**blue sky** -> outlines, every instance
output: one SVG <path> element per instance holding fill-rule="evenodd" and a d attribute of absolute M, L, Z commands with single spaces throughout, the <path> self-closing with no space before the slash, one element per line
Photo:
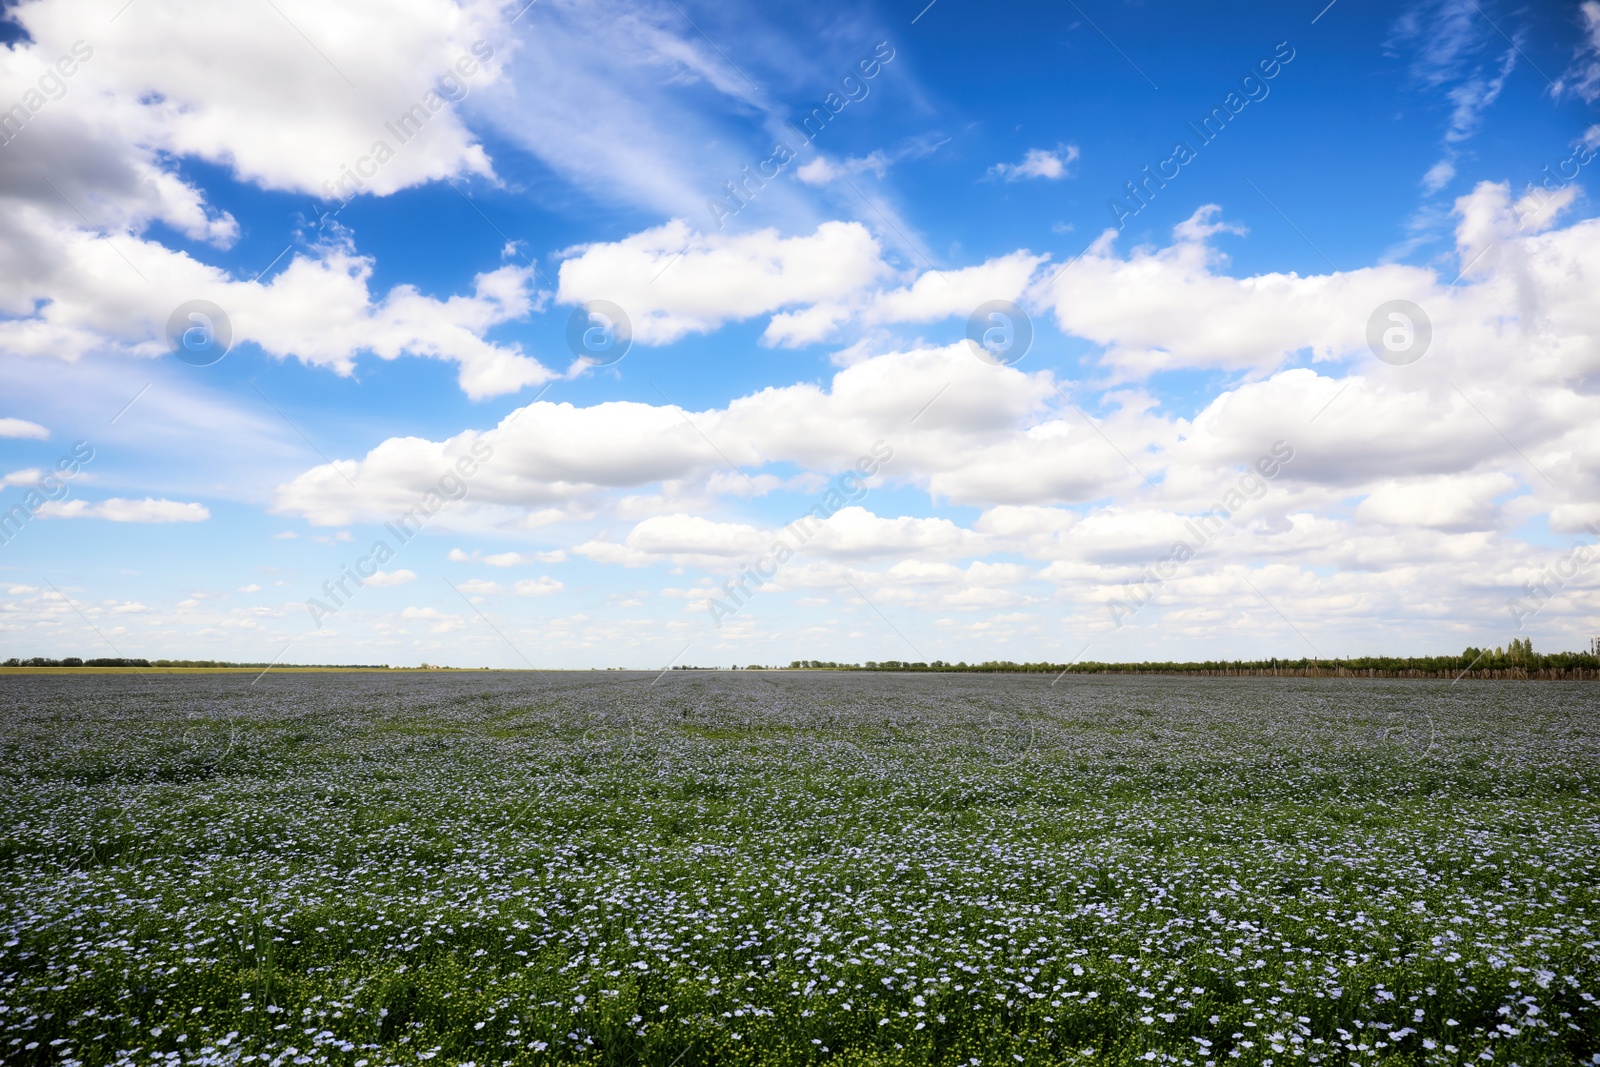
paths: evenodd
<path fill-rule="evenodd" d="M 0 69 L 0 198 L 0 653 L 564 668 L 844 660 L 1127 659 L 1434 653 L 1530 635 L 1541 650 L 1583 647 L 1600 628 L 1600 591 L 1588 553 L 1600 521 L 1600 447 L 1591 412 L 1600 354 L 1600 227 L 1586 191 L 1600 137 L 1600 3 L 1242 4 L 1225 13 L 1161 3 L 820 5 L 298 2 L 199 12 L 166 0 L 31 1 L 7 6 Z M 232 341 L 180 360 L 167 331 L 197 308 Z M 571 344 L 604 308 L 621 308 L 632 337 L 597 356 Z M 967 337 L 1020 324 L 1029 348 L 987 352 Z M 427 522 L 404 542 L 384 525 L 421 506 Z"/>

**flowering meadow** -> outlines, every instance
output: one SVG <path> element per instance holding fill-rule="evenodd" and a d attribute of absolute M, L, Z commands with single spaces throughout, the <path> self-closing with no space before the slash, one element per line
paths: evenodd
<path fill-rule="evenodd" d="M 61 1065 L 543 1064 L 937 1063 L 989 1067 L 1017 1064 L 1600 1064 L 1600 685 L 1564 683 L 1255 679 L 700 671 L 653 673 L 439 673 L 0 676 L 0 1063 Z"/>

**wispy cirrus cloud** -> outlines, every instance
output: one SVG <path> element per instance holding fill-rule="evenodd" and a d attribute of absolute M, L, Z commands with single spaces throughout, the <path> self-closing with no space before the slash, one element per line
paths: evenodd
<path fill-rule="evenodd" d="M 1600 0 L 1585 0 L 1579 5 L 1577 14 L 1583 28 L 1583 37 L 1577 49 L 1577 53 L 1571 66 L 1552 88 L 1552 94 L 1558 98 L 1567 93 L 1575 94 L 1587 103 L 1593 103 L 1600 98 Z"/>

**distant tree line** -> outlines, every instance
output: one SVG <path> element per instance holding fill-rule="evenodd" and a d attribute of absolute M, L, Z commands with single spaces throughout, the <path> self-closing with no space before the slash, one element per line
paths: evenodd
<path fill-rule="evenodd" d="M 1458 655 L 1415 657 L 1369 656 L 1337 659 L 1275 658 L 1260 660 L 1233 660 L 1120 662 L 1082 661 L 1070 664 L 993 660 L 976 663 L 936 661 L 868 661 L 863 664 L 843 663 L 827 660 L 792 660 L 789 669 L 820 669 L 931 672 L 1080 673 L 1187 673 L 1301 671 L 1408 673 L 1444 674 L 1465 671 L 1563 671 L 1600 669 L 1600 646 L 1593 644 L 1584 652 L 1537 653 L 1528 638 L 1514 638 L 1507 647 L 1483 648 L 1469 646 Z"/>
<path fill-rule="evenodd" d="M 150 668 L 246 668 L 263 669 L 274 665 L 265 662 L 245 663 L 205 660 L 178 660 L 134 658 L 104 658 L 82 659 L 74 656 L 57 659 L 42 657 L 33 657 L 28 659 L 10 658 L 0 663 L 0 667 L 97 667 Z M 279 667 L 313 667 L 317 669 L 389 669 L 387 665 L 302 665 L 278 664 Z"/>

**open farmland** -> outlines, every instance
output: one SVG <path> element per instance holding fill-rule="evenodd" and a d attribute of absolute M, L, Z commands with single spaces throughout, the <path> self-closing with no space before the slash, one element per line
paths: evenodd
<path fill-rule="evenodd" d="M 5 1064 L 612 1063 L 1182 1063 L 1599 1063 L 1600 688 L 1589 684 L 1065 677 L 786 672 L 600 674 L 212 675 L 1 676 L 0 1058 Z"/>

